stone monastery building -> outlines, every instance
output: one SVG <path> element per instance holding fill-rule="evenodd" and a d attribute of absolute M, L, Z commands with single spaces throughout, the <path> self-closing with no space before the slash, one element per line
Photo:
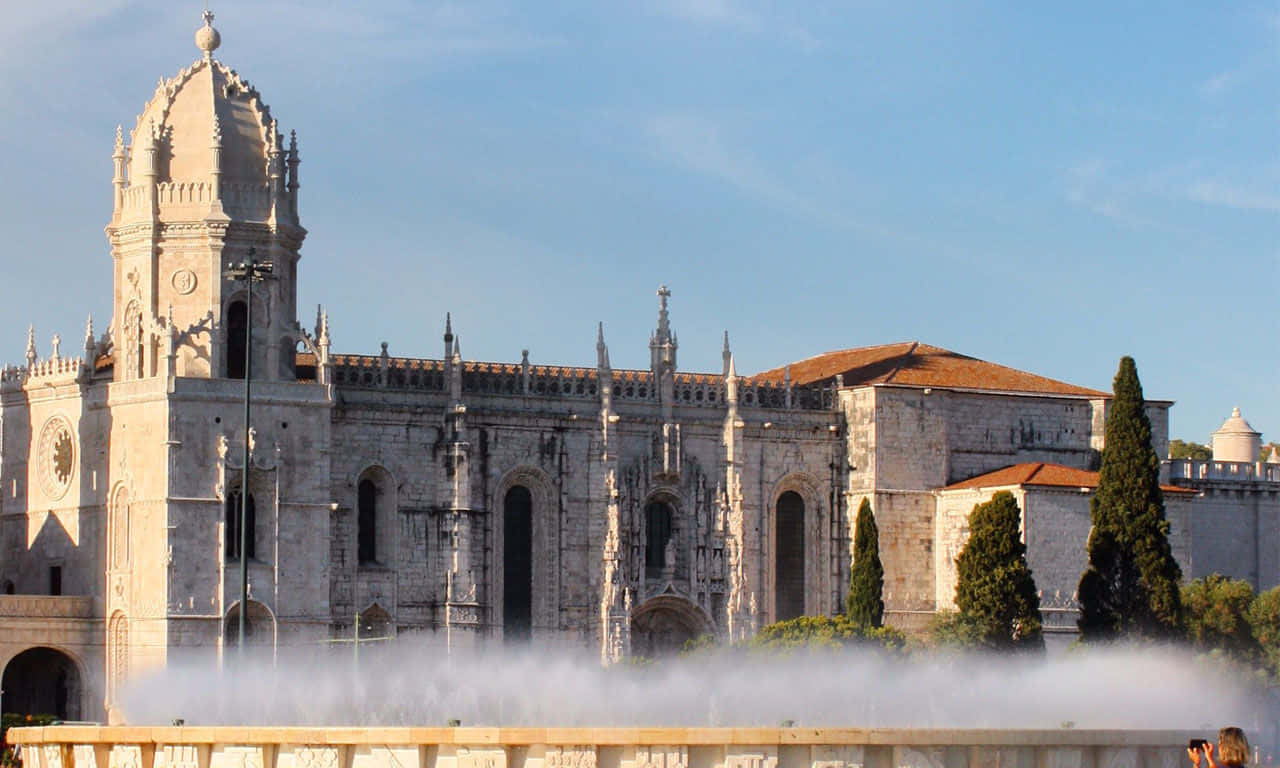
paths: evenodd
<path fill-rule="evenodd" d="M 466 361 L 446 320 L 438 360 L 335 353 L 326 314 L 301 326 L 295 291 L 305 230 L 300 217 L 298 144 L 281 130 L 256 88 L 212 56 L 221 39 L 207 17 L 195 37 L 202 57 L 158 86 L 131 131 L 116 133 L 113 208 L 107 230 L 114 266 L 114 303 L 108 331 L 97 336 L 91 322 L 78 350 L 56 339 L 45 354 L 30 339 L 24 366 L 4 368 L 0 381 L 0 645 L 5 709 L 99 720 L 108 715 L 126 678 L 195 648 L 215 659 L 238 641 L 240 558 L 248 558 L 248 641 L 280 650 L 352 635 L 358 613 L 362 634 L 440 633 L 450 643 L 551 642 L 595 649 L 603 661 L 665 652 L 702 633 L 740 640 L 775 619 L 841 611 L 851 563 L 853 518 L 862 498 L 869 498 L 879 523 L 888 621 L 911 628 L 951 604 L 968 512 L 999 489 L 1014 490 L 1024 514 L 1024 532 L 1050 631 L 1070 639 L 1109 395 L 914 342 L 837 351 L 745 377 L 737 373 L 726 335 L 721 367 L 704 373 L 682 371 L 665 288 L 660 291 L 648 370 L 613 369 L 602 328 L 594 368 Z M 1171 463 L 1166 496 L 1175 552 L 1188 578 L 1218 571 L 1265 588 L 1280 582 L 1280 459 L 1260 461 L 1257 434 L 1238 417 L 1228 422 L 1217 461 Z M 227 270 L 252 258 L 271 262 L 273 275 L 252 288 Z M 1157 451 L 1166 452 L 1169 401 L 1148 403 Z M 251 349 L 251 453 L 244 456 L 246 345 Z M 236 511 L 247 470 L 246 545 L 241 549 Z"/>

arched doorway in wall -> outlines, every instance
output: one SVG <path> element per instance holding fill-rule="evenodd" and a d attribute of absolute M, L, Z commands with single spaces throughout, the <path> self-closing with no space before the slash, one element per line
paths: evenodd
<path fill-rule="evenodd" d="M 775 566 L 774 571 L 775 621 L 781 621 L 805 615 L 805 506 L 803 498 L 794 491 L 785 491 L 777 500 L 775 511 Z"/>
<path fill-rule="evenodd" d="M 664 568 L 668 567 L 675 568 L 675 550 L 669 546 L 674 533 L 674 511 L 671 504 L 661 499 L 654 499 L 645 506 L 645 578 L 649 581 L 655 581 L 661 578 Z M 673 562 L 668 563 L 667 558 L 670 553 Z"/>
<path fill-rule="evenodd" d="M 660 595 L 647 601 L 633 611 L 631 619 L 632 655 L 646 658 L 657 658 L 678 654 L 687 642 L 712 631 L 711 623 L 693 603 L 678 595 Z"/>
<path fill-rule="evenodd" d="M 503 637 L 508 642 L 526 642 L 531 638 L 533 565 L 532 549 L 533 529 L 533 503 L 531 491 L 523 485 L 514 485 L 506 492 L 503 502 Z"/>
<path fill-rule="evenodd" d="M 50 714 L 64 720 L 77 720 L 81 718 L 82 679 L 79 667 L 71 657 L 61 651 L 47 647 L 35 647 L 22 652 L 8 662 L 0 679 L 0 690 L 3 690 L 3 708 L 6 713 L 29 714 Z"/>
<path fill-rule="evenodd" d="M 245 625 L 246 645 L 249 649 L 274 647 L 275 642 L 275 620 L 270 610 L 260 602 L 250 600 Z M 239 645 L 239 614 L 240 606 L 238 601 L 228 610 L 224 625 L 224 647 L 231 648 Z"/>

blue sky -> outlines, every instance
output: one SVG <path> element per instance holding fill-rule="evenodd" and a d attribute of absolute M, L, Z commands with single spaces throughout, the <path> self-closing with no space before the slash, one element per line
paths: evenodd
<path fill-rule="evenodd" d="M 388 2 L 347 3 L 300 0 L 219 0 L 212 5 L 224 42 L 216 55 L 257 86 L 284 129 L 297 129 L 302 155 L 302 219 L 310 233 L 303 251 L 300 312 L 308 322 L 318 302 L 329 307 L 338 351 L 374 354 L 384 339 L 394 355 L 439 356 L 444 313 L 450 310 L 467 359 L 518 360 L 523 347 L 537 363 L 593 364 L 596 321 L 604 321 L 614 366 L 646 367 L 659 283 L 668 283 L 682 369 L 718 371 L 722 331 L 728 329 L 742 373 L 830 350 L 913 339 L 1075 383 L 1108 390 L 1120 355 L 1134 355 L 1148 397 L 1174 400 L 1172 435 L 1204 441 L 1236 404 L 1267 438 L 1280 437 L 1280 8 L 1278 4 L 771 2 L 728 0 Z M 130 127 L 161 76 L 169 77 L 199 56 L 191 40 L 203 5 L 195 2 L 9 2 L 0 34 L 0 153 L 7 182 L 0 190 L 6 252 L 0 359 L 19 362 L 30 322 L 45 353 L 52 333 L 79 340 L 88 312 L 104 325 L 110 309 L 110 257 L 102 229 L 110 215 L 111 144 L 116 123 Z"/>

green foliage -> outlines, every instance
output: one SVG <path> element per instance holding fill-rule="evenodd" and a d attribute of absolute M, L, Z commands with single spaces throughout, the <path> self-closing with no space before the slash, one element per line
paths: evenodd
<path fill-rule="evenodd" d="M 1203 652 L 1220 651 L 1231 659 L 1251 665 L 1260 658 L 1262 650 L 1254 636 L 1247 615 L 1255 599 L 1253 588 L 1246 580 L 1231 581 L 1216 573 L 1194 581 L 1182 589 L 1185 629 L 1188 639 L 1196 650 Z"/>
<path fill-rule="evenodd" d="M 6 739 L 7 732 L 10 727 L 36 727 L 58 723 L 60 721 L 54 715 L 42 714 L 35 715 L 12 713 L 4 713 L 0 718 L 0 768 L 16 768 L 19 764 L 13 757 L 12 748 L 8 747 Z"/>
<path fill-rule="evenodd" d="M 857 624 L 843 615 L 834 617 L 822 616 L 803 616 L 765 626 L 747 645 L 751 650 L 760 651 L 830 650 L 855 646 L 876 647 L 894 651 L 902 650 L 906 643 L 906 637 L 902 632 L 891 627 L 870 628 Z"/>
<path fill-rule="evenodd" d="M 1190 441 L 1183 441 L 1179 439 L 1173 439 L 1168 442 L 1169 458 L 1176 459 L 1210 460 L 1213 452 L 1209 446 Z"/>
<path fill-rule="evenodd" d="M 1258 595 L 1246 613 L 1246 618 L 1250 626 L 1253 637 L 1260 647 L 1263 662 L 1272 676 L 1280 680 L 1280 585 Z"/>
<path fill-rule="evenodd" d="M 1169 640 L 1178 637 L 1183 626 L 1179 584 L 1182 572 L 1173 557 L 1168 540 L 1169 527 L 1158 482 L 1159 461 L 1151 445 L 1151 426 L 1144 409 L 1144 400 L 1134 361 L 1124 356 L 1114 382 L 1114 395 L 1107 418 L 1098 489 L 1091 500 L 1092 531 L 1088 543 L 1089 564 L 1078 587 L 1081 615 L 1077 625 L 1085 642 L 1109 641 L 1121 638 Z"/>
<path fill-rule="evenodd" d="M 1043 649 L 1042 620 L 1036 586 L 1025 556 L 1026 550 L 1020 535 L 1021 512 L 1012 494 L 1002 490 L 984 504 L 976 505 L 969 519 L 969 537 L 957 560 L 958 578 L 956 590 L 956 604 L 961 614 L 979 625 L 979 645 L 994 650 Z"/>
<path fill-rule="evenodd" d="M 879 557 L 878 530 L 869 501 L 864 497 L 857 513 L 854 543 L 854 559 L 851 571 L 849 591 L 846 602 L 846 615 L 852 623 L 867 629 L 882 627 L 884 606 L 882 597 L 883 585 L 883 568 Z"/>
<path fill-rule="evenodd" d="M 979 646 L 983 639 L 983 628 L 978 618 L 955 611 L 939 611 L 932 617 L 929 627 L 929 638 L 930 644 L 937 647 L 968 648 Z"/>
<path fill-rule="evenodd" d="M 682 647 L 680 653 L 681 656 L 688 656 L 699 655 L 716 649 L 720 646 L 714 635 L 708 633 L 704 633 L 686 641 Z"/>

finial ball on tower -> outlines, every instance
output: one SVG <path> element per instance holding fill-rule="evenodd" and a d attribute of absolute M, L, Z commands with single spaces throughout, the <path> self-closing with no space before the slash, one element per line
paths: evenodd
<path fill-rule="evenodd" d="M 212 25 L 214 14 L 207 10 L 203 12 L 204 26 L 198 29 L 195 35 L 195 42 L 198 48 L 207 56 L 211 55 L 213 51 L 219 47 L 221 40 L 219 32 Z"/>

